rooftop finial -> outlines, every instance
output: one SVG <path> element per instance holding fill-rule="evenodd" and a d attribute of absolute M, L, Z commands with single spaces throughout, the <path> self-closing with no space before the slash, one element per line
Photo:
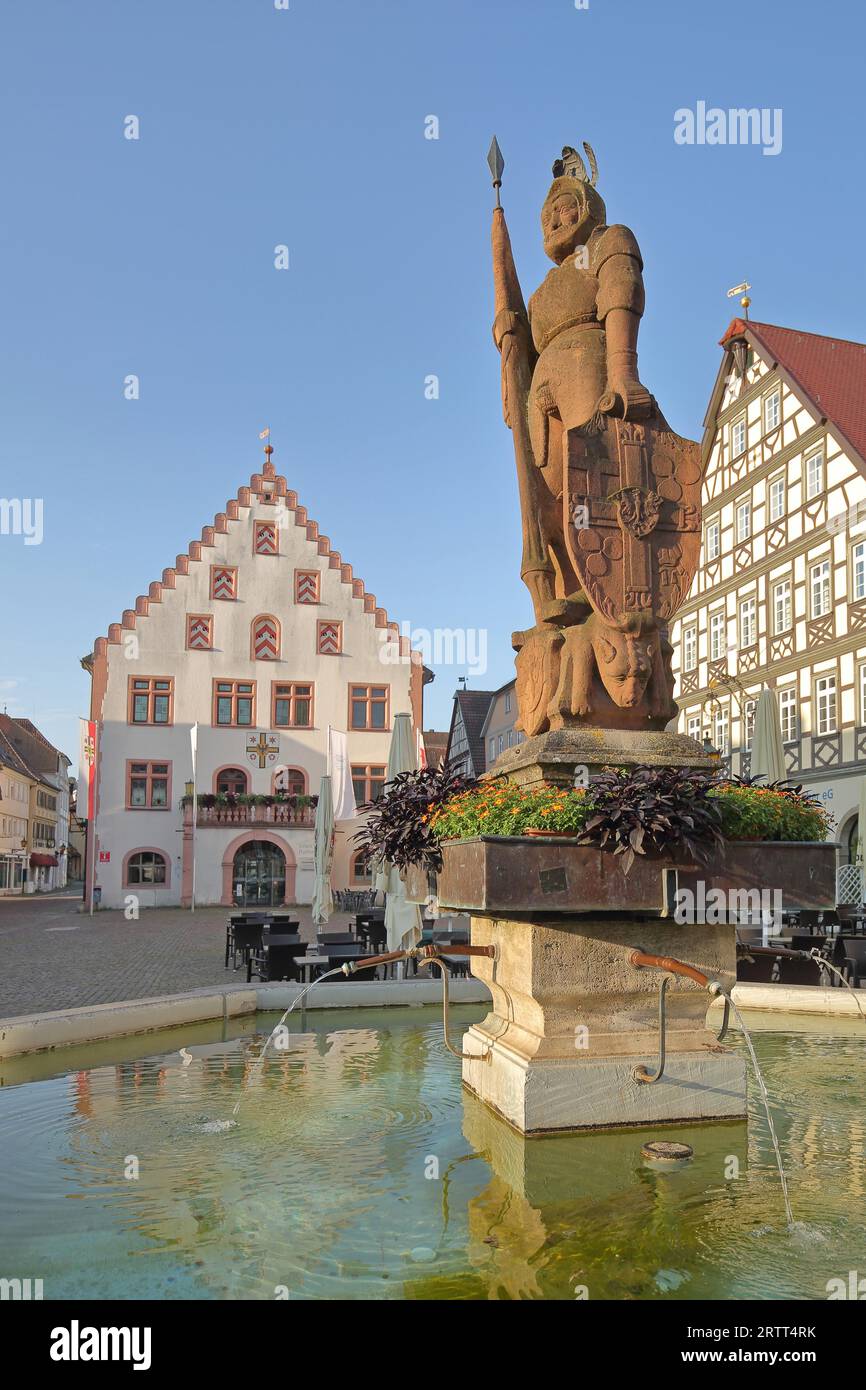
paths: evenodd
<path fill-rule="evenodd" d="M 265 461 L 263 472 L 265 476 L 271 477 L 274 473 L 274 467 L 271 461 L 271 456 L 274 450 L 270 443 L 270 427 L 266 427 L 259 435 L 260 440 L 266 440 L 267 442 L 264 447 Z"/>

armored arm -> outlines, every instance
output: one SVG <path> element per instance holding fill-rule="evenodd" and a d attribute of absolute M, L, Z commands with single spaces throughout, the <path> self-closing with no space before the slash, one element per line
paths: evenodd
<path fill-rule="evenodd" d="M 645 300 L 640 251 L 633 233 L 624 226 L 616 225 L 601 232 L 591 249 L 591 267 L 598 280 L 597 315 L 605 326 L 608 394 L 602 407 L 633 419 L 647 414 L 653 406 L 651 394 L 641 385 L 638 374 L 637 343 L 640 319 L 643 313 Z"/>

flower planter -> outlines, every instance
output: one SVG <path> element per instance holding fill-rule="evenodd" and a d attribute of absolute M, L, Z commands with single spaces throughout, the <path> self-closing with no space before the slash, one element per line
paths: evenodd
<path fill-rule="evenodd" d="M 576 844 L 573 835 L 530 837 L 484 836 L 442 844 L 443 868 L 435 877 L 415 868 L 407 876 L 407 893 L 412 901 L 423 902 L 435 893 L 440 909 L 478 914 L 549 913 L 577 915 L 607 912 L 673 916 L 677 889 L 690 888 L 699 903 L 714 889 L 728 893 L 770 890 L 769 907 L 824 909 L 835 906 L 836 843 L 829 842 L 728 841 L 704 868 L 683 854 L 655 857 L 636 856 L 627 874 L 621 856 Z"/>

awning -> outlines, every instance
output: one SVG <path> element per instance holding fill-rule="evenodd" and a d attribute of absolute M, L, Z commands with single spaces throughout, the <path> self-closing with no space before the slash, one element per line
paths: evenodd
<path fill-rule="evenodd" d="M 30 856 L 30 867 L 50 867 L 57 866 L 58 860 L 56 856 L 47 854 L 37 853 L 33 852 Z"/>

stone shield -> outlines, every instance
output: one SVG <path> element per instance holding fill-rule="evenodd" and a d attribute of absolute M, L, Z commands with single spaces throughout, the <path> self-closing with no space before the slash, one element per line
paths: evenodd
<path fill-rule="evenodd" d="M 607 418 L 598 431 L 570 430 L 564 441 L 564 532 L 568 553 L 580 585 L 596 612 L 613 627 L 624 628 L 669 620 L 683 603 L 693 580 L 700 552 L 702 471 L 699 445 L 672 432 L 660 415 L 641 423 Z"/>

